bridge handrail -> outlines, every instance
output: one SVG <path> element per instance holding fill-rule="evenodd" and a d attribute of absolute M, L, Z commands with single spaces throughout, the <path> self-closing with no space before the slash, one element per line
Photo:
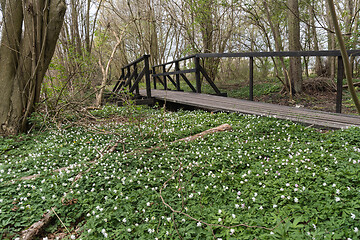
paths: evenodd
<path fill-rule="evenodd" d="M 341 52 L 338 50 L 324 50 L 320 51 L 292 51 L 270 52 L 250 52 L 228 53 L 200 53 L 194 54 L 161 64 L 152 66 L 152 74 L 149 68 L 149 59 L 150 55 L 144 55 L 138 59 L 121 68 L 122 70 L 122 74 L 113 91 L 118 90 L 126 86 L 130 86 L 130 91 L 136 89 L 138 94 L 138 84 L 142 77 L 146 75 L 146 84 L 147 96 L 151 97 L 150 75 L 152 75 L 154 87 L 155 90 L 157 81 L 163 85 L 164 89 L 168 89 L 167 81 L 169 80 L 175 87 L 177 91 L 181 91 L 180 84 L 180 77 L 184 80 L 193 92 L 201 93 L 201 73 L 216 93 L 218 95 L 226 95 L 225 93 L 221 93 L 207 73 L 205 69 L 200 62 L 200 58 L 249 58 L 249 100 L 253 101 L 253 82 L 254 58 L 263 57 L 313 57 L 317 56 L 330 57 L 337 57 L 338 59 L 336 108 L 336 112 L 341 112 L 342 98 L 342 82 L 344 75 L 344 69 Z M 180 70 L 180 62 L 185 61 L 193 58 L 195 68 Z M 196 83 L 194 87 L 185 74 L 187 73 L 195 73 Z M 138 77 L 136 65 L 144 60 L 145 64 L 144 69 Z M 348 56 L 360 56 L 360 50 L 348 50 Z M 131 79 L 136 78 L 134 86 L 131 86 Z M 175 64 L 175 70 L 171 65 L 168 69 L 166 65 Z M 131 75 L 130 68 L 134 66 L 134 71 Z M 120 80 L 124 80 L 122 85 L 120 84 Z M 175 79 L 170 76 L 175 74 Z M 157 73 L 158 67 L 161 70 Z M 128 74 L 124 74 L 126 70 Z"/>
<path fill-rule="evenodd" d="M 151 98 L 150 74 L 150 70 L 149 61 L 150 55 L 144 55 L 132 62 L 121 68 L 122 73 L 120 77 L 116 83 L 112 91 L 112 92 L 116 93 L 120 91 L 126 87 L 129 87 L 129 92 L 134 92 L 132 91 L 136 90 L 136 94 L 139 95 L 139 83 L 142 79 L 145 76 L 147 97 Z M 137 64 L 141 62 L 144 62 L 144 66 L 139 75 L 138 71 Z M 134 79 L 134 83 L 132 85 L 132 79 Z M 132 72 L 131 68 L 133 68 Z M 126 75 L 125 71 L 127 71 Z"/>
<path fill-rule="evenodd" d="M 341 56 L 341 54 L 340 50 L 324 50 L 320 51 L 292 51 L 270 52 L 251 52 L 229 53 L 199 53 L 195 55 L 195 57 L 206 58 L 211 58 L 216 57 L 220 58 L 241 57 L 292 57 L 313 56 L 331 56 L 336 57 Z M 348 55 L 356 56 L 360 56 L 360 50 L 348 50 Z"/>

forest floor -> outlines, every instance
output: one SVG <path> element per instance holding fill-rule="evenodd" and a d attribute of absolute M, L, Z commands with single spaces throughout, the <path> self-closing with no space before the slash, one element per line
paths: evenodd
<path fill-rule="evenodd" d="M 88 112 L 93 116 L 86 121 L 69 115 L 69 124 L 56 125 L 45 122 L 43 116 L 33 116 L 34 129 L 29 134 L 0 139 L 0 239 L 130 239 L 336 239 L 359 239 L 360 195 L 360 128 L 353 128 L 322 132 L 317 129 L 273 118 L 236 114 L 189 111 L 168 112 L 163 108 L 156 109 L 130 105 L 122 108 L 111 106 Z M 48 219 L 35 237 L 24 238 L 31 225 L 40 223 Z M 222 132 L 208 131 L 224 124 L 232 128 Z M 199 136 L 203 136 L 195 139 L 189 136 Z"/>

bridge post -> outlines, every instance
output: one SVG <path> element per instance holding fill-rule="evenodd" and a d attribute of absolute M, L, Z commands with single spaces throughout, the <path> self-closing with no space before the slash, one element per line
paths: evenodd
<path fill-rule="evenodd" d="M 253 76 L 254 76 L 253 72 L 254 62 L 253 57 L 250 57 L 249 60 L 249 100 L 252 101 L 253 101 Z"/>
<path fill-rule="evenodd" d="M 157 89 L 156 78 L 157 77 L 153 76 L 153 81 L 154 89 Z M 152 74 L 155 75 L 156 73 L 156 68 L 154 67 L 152 67 Z"/>
<path fill-rule="evenodd" d="M 138 77 L 138 71 L 137 64 L 134 64 L 134 79 L 136 80 Z M 137 96 L 140 95 L 139 90 L 139 86 L 138 83 L 135 87 L 135 92 Z"/>
<path fill-rule="evenodd" d="M 146 88 L 147 98 L 151 98 L 151 86 L 150 77 L 149 60 L 149 55 L 144 55 L 144 64 L 145 74 Z"/>
<path fill-rule="evenodd" d="M 129 75 L 130 78 L 131 74 L 131 68 L 130 65 L 127 69 L 127 71 Z M 129 84 L 129 90 L 132 86 L 132 83 L 130 79 Z"/>
<path fill-rule="evenodd" d="M 176 75 L 176 81 L 177 91 L 180 91 L 181 90 L 180 85 L 180 76 L 178 72 Z M 179 62 L 180 61 L 176 61 L 175 64 L 175 71 L 180 71 Z"/>
<path fill-rule="evenodd" d="M 344 67 L 343 63 L 342 56 L 338 56 L 338 63 L 337 80 L 337 87 L 336 104 L 336 113 L 341 113 L 342 109 L 342 99 L 343 83 L 344 71 Z"/>
<path fill-rule="evenodd" d="M 164 90 L 167 90 L 167 79 L 166 75 L 163 76 L 164 86 Z M 167 72 L 166 71 L 166 65 L 163 65 L 163 73 Z"/>
<path fill-rule="evenodd" d="M 199 57 L 195 57 L 194 59 L 195 63 L 195 69 L 196 85 L 196 91 L 197 93 L 201 93 L 201 84 L 200 67 L 200 59 Z"/>

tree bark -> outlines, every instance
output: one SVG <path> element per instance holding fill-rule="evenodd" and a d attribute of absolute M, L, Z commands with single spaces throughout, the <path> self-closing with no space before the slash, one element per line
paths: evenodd
<path fill-rule="evenodd" d="M 275 48 L 277 52 L 285 50 L 283 48 L 281 36 L 278 24 L 274 25 L 273 20 L 272 20 L 268 4 L 267 5 L 267 1 L 263 1 L 264 10 L 265 10 L 267 19 L 274 38 L 275 44 Z M 285 63 L 283 57 L 279 57 L 279 59 L 282 69 L 284 76 L 285 81 L 284 79 L 285 86 L 289 92 L 290 94 L 291 99 L 292 97 L 292 92 L 290 91 L 291 87 L 291 82 L 289 81 L 288 72 L 287 72 Z"/>
<path fill-rule="evenodd" d="M 299 9 L 298 0 L 288 0 L 288 8 L 289 6 L 288 15 L 288 27 L 289 47 L 289 51 L 301 51 L 300 36 L 300 26 Z M 290 59 L 289 76 L 291 80 L 292 86 L 292 90 L 296 93 L 302 93 L 302 78 L 301 57 L 291 57 Z"/>
<path fill-rule="evenodd" d="M 5 93 L 0 95 L 0 135 L 16 134 L 26 129 L 27 119 L 35 109 L 36 103 L 39 102 L 40 96 L 41 84 L 54 52 L 56 44 L 62 25 L 66 7 L 64 0 L 3 0 L 1 3 L 3 8 L 4 24 L 1 41 L 0 54 L 0 87 Z"/>
<path fill-rule="evenodd" d="M 335 61 L 336 61 L 334 57 L 327 57 L 326 68 L 327 72 L 327 76 L 331 78 L 332 79 L 334 79 L 335 75 Z M 332 32 L 328 31 L 327 34 L 328 40 L 327 38 L 328 50 L 334 50 L 335 48 L 336 43 L 335 40 L 335 34 Z M 331 17 L 330 11 L 328 5 L 326 5 L 327 19 L 328 28 L 333 31 L 334 31 L 334 26 Z"/>

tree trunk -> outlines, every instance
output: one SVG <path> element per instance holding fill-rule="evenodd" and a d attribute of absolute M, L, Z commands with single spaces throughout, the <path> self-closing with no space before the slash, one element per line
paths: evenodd
<path fill-rule="evenodd" d="M 327 73 L 326 75 L 332 79 L 335 77 L 335 61 L 336 61 L 334 57 L 327 57 L 326 68 Z M 328 31 L 327 33 L 328 39 L 328 50 L 334 50 L 336 42 L 335 41 L 335 34 L 332 32 Z M 331 30 L 334 30 L 334 26 L 332 21 L 330 11 L 328 7 L 328 5 L 326 5 L 327 19 L 328 28 Z"/>
<path fill-rule="evenodd" d="M 79 31 L 80 31 L 79 27 L 78 18 L 79 14 L 79 10 L 78 1 L 74 0 L 71 0 L 70 4 L 71 6 L 71 23 L 72 23 L 70 27 L 71 27 L 71 34 L 73 38 L 73 43 L 77 53 L 78 57 L 82 56 L 82 45 Z"/>
<path fill-rule="evenodd" d="M 264 8 L 266 13 L 266 16 L 274 38 L 275 44 L 275 50 L 279 52 L 279 51 L 283 51 L 283 48 L 281 36 L 279 28 L 279 25 L 274 25 L 273 21 L 271 17 L 269 7 L 267 3 L 267 1 L 263 1 Z M 286 87 L 288 91 L 289 89 L 290 97 L 292 97 L 290 89 L 291 89 L 291 84 L 289 80 L 288 75 L 286 68 L 285 62 L 283 57 L 279 57 L 279 60 L 283 71 L 284 77 L 285 80 L 281 82 L 285 83 L 285 87 Z"/>
<path fill-rule="evenodd" d="M 214 4 L 213 0 L 203 0 L 205 1 L 200 1 L 198 2 L 199 6 L 198 11 L 199 9 L 199 14 L 198 19 L 200 27 L 202 38 L 203 52 L 205 53 L 209 53 L 214 52 L 214 47 L 213 34 L 214 30 L 213 19 L 213 12 L 212 12 L 214 7 L 213 4 Z M 216 59 L 214 58 L 205 58 L 204 61 L 204 67 L 209 76 L 212 80 L 215 80 L 217 69 Z"/>
<path fill-rule="evenodd" d="M 309 5 L 311 6 L 309 8 L 310 12 L 310 21 L 311 33 L 313 41 L 313 45 L 314 51 L 319 51 L 319 43 L 316 29 L 315 22 L 315 10 L 314 8 L 315 2 Z M 316 56 L 315 63 L 315 72 L 317 76 L 322 76 L 323 74 L 324 73 L 323 68 L 322 60 L 320 56 Z"/>
<path fill-rule="evenodd" d="M 39 102 L 40 96 L 41 84 L 46 71 L 50 63 L 62 25 L 66 7 L 64 0 L 29 0 L 25 1 L 17 0 L 1 0 L 3 12 L 4 23 L 1 41 L 0 54 L 0 87 L 5 93 L 0 95 L 0 135 L 5 135 L 16 134 L 26 129 L 27 119 L 35 109 L 35 105 Z"/>
<path fill-rule="evenodd" d="M 298 0 L 288 0 L 288 8 L 289 6 L 288 15 L 288 27 L 289 47 L 289 51 L 301 51 L 300 36 L 300 26 L 299 9 Z M 302 78 L 301 57 L 291 57 L 290 60 L 289 76 L 291 80 L 292 86 L 292 90 L 296 93 L 302 93 Z"/>

